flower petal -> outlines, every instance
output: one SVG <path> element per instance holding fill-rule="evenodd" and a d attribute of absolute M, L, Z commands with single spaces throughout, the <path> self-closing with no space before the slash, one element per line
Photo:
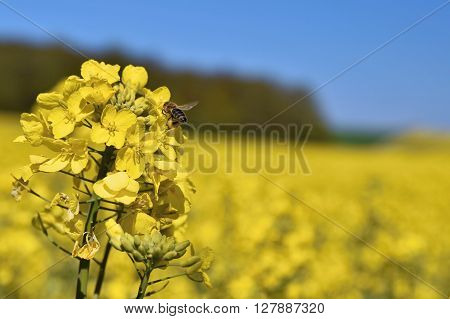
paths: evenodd
<path fill-rule="evenodd" d="M 103 62 L 98 62 L 94 60 L 90 60 L 83 63 L 81 67 L 81 73 L 82 77 L 86 80 L 97 79 L 106 81 L 110 84 L 114 83 L 120 80 L 118 73 L 120 69 L 120 65 L 110 65 Z"/>
<path fill-rule="evenodd" d="M 55 172 L 59 171 L 63 169 L 69 164 L 70 160 L 70 156 L 63 154 L 58 154 L 56 157 L 49 160 L 45 162 L 39 166 L 39 170 L 43 172 Z"/>
<path fill-rule="evenodd" d="M 109 175 L 104 180 L 106 184 L 111 190 L 115 191 L 119 191 L 126 188 L 129 183 L 129 177 L 127 173 L 125 172 L 120 172 Z"/>
<path fill-rule="evenodd" d="M 95 143 L 101 144 L 107 142 L 110 136 L 109 133 L 109 131 L 97 123 L 93 123 L 93 126 L 91 132 L 91 140 Z"/>
<path fill-rule="evenodd" d="M 132 126 L 136 124 L 137 119 L 135 114 L 130 111 L 126 110 L 122 110 L 118 112 L 114 122 L 118 130 L 125 131 Z"/>
<path fill-rule="evenodd" d="M 114 123 L 114 122 L 117 112 L 116 108 L 109 104 L 104 107 L 101 117 L 101 122 L 104 126 L 108 126 L 110 124 Z"/>
<path fill-rule="evenodd" d="M 144 67 L 136 67 L 132 65 L 127 65 L 129 66 L 126 66 L 122 73 L 122 82 L 128 86 L 132 87 L 133 89 L 138 90 L 144 87 L 147 83 L 148 79 L 148 75 Z"/>

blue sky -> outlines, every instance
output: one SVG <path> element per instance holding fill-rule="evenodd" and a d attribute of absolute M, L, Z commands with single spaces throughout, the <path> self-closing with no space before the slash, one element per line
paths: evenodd
<path fill-rule="evenodd" d="M 155 57 L 170 66 L 194 68 L 209 72 L 224 70 L 246 75 L 262 76 L 291 85 L 305 85 L 312 90 L 370 51 L 444 2 L 444 0 L 402 1 L 373 0 L 312 1 L 180 1 L 24 1 L 4 0 L 10 5 L 40 25 L 80 50 L 100 50 L 115 46 L 134 55 Z M 421 128 L 450 130 L 450 9 L 449 5 L 337 80 L 319 91 L 315 96 L 327 120 L 335 127 L 404 129 Z M 51 42 L 52 38 L 0 4 L 0 39 L 21 39 L 38 43 Z"/>

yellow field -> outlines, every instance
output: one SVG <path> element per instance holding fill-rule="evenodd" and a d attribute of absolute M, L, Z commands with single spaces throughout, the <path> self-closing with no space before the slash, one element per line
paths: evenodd
<path fill-rule="evenodd" d="M 236 171 L 232 174 L 224 174 L 222 163 L 217 174 L 193 173 L 193 179 L 199 189 L 194 199 L 187 235 L 197 246 L 210 246 L 216 252 L 216 261 L 210 275 L 215 288 L 208 289 L 182 278 L 173 280 L 167 288 L 156 296 L 162 298 L 226 298 L 362 298 L 438 298 L 450 292 L 450 234 L 448 228 L 450 201 L 450 148 L 444 142 L 433 146 L 409 144 L 361 148 L 315 145 L 306 145 L 305 152 L 312 171 L 312 175 L 269 175 L 247 174 Z M 27 195 L 19 205 L 9 195 L 11 182 L 10 171 L 26 163 L 31 148 L 10 142 L 20 133 L 17 115 L 2 115 L 0 122 L 1 150 L 0 162 L 1 168 L 0 228 L 1 234 L 0 257 L 0 292 L 2 296 L 25 284 L 9 297 L 48 297 L 73 298 L 75 290 L 75 275 L 78 262 L 58 251 L 37 231 L 31 227 L 30 220 L 39 202 Z M 117 253 L 113 255 L 105 286 L 105 297 L 134 297 L 138 282 L 129 260 Z M 353 237 L 350 231 L 372 247 Z M 408 272 L 392 262 L 405 266 Z M 45 272 L 46 268 L 60 262 Z"/>

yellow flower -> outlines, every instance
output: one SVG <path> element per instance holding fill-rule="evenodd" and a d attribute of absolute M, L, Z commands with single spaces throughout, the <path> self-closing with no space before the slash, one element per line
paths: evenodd
<path fill-rule="evenodd" d="M 96 237 L 94 233 L 90 233 L 86 233 L 81 235 L 75 242 L 72 254 L 73 257 L 78 257 L 84 259 L 89 260 L 93 258 L 100 248 L 100 244 Z M 84 236 L 86 236 L 86 244 L 80 247 L 80 243 L 82 242 Z"/>
<path fill-rule="evenodd" d="M 65 169 L 70 163 L 70 167 L 73 173 L 76 174 L 80 173 L 87 165 L 89 160 L 87 146 L 87 141 L 79 139 L 70 138 L 67 142 L 60 140 L 55 140 L 49 141 L 45 143 L 51 150 L 58 152 L 57 156 L 47 161 L 40 165 L 39 170 L 43 172 L 55 172 Z"/>
<path fill-rule="evenodd" d="M 30 113 L 21 113 L 20 123 L 22 127 L 24 134 L 23 136 L 20 136 L 15 139 L 14 142 L 29 142 L 32 146 L 37 146 L 41 144 L 44 138 L 51 137 L 51 134 L 48 122 L 45 119 L 42 113 L 39 111 L 39 118 L 37 115 Z"/>
<path fill-rule="evenodd" d="M 54 108 L 50 113 L 48 117 L 48 121 L 52 124 L 52 131 L 56 139 L 62 138 L 72 133 L 75 129 L 75 125 L 80 122 L 86 118 L 94 112 L 94 106 L 83 99 L 83 97 L 78 90 L 70 95 L 67 101 L 67 108 L 59 107 Z"/>
<path fill-rule="evenodd" d="M 65 220 L 67 213 L 62 210 L 61 208 L 55 207 L 46 206 L 44 210 L 39 213 L 40 218 L 44 227 L 47 228 L 51 228 L 63 235 L 67 235 L 69 237 L 74 241 L 78 239 L 82 233 L 84 228 L 84 217 L 80 214 L 76 215 L 74 218 L 69 221 Z M 33 225 L 39 229 L 42 229 L 42 226 L 37 215 L 33 220 Z"/>
<path fill-rule="evenodd" d="M 77 197 L 76 195 L 74 199 L 71 199 L 69 195 L 60 192 L 56 194 L 50 204 L 50 207 L 61 205 L 67 207 L 65 214 L 62 219 L 67 222 L 72 220 L 76 215 L 78 215 L 80 208 L 78 196 Z"/>
<path fill-rule="evenodd" d="M 58 106 L 64 106 L 65 102 L 63 100 L 64 96 L 60 93 L 56 92 L 52 92 L 48 93 L 42 93 L 38 95 L 36 100 L 39 106 L 45 109 L 51 109 Z"/>
<path fill-rule="evenodd" d="M 64 81 L 63 90 L 63 95 L 66 97 L 70 96 L 73 93 L 79 89 L 84 85 L 86 81 L 77 76 L 73 75 L 71 75 Z"/>
<path fill-rule="evenodd" d="M 110 84 L 114 83 L 120 80 L 118 73 L 120 69 L 120 65 L 110 65 L 103 62 L 100 63 L 94 60 L 90 60 L 83 63 L 81 67 L 81 74 L 84 79 L 88 81 L 93 80 L 103 80 Z"/>
<path fill-rule="evenodd" d="M 167 130 L 163 129 L 159 123 L 155 123 L 151 128 L 150 132 L 145 135 L 149 136 L 146 138 L 148 142 L 145 148 L 147 153 L 151 154 L 159 150 L 170 160 L 175 160 L 177 156 L 174 146 L 180 146 L 178 133 L 176 129 Z"/>
<path fill-rule="evenodd" d="M 133 213 L 135 214 L 128 215 L 119 222 L 124 232 L 134 235 L 141 235 L 150 234 L 153 230 L 157 229 L 157 221 L 152 217 L 144 213 Z"/>
<path fill-rule="evenodd" d="M 148 149 L 148 145 L 153 145 L 153 141 L 151 141 L 152 136 L 145 132 L 145 125 L 139 121 L 130 131 L 127 138 L 127 141 L 124 147 L 118 151 L 115 164 L 116 169 L 120 171 L 127 171 L 129 176 L 135 179 L 139 178 L 143 173 L 145 169 L 145 165 L 148 159 L 148 155 L 150 155 L 154 152 L 153 148 Z"/>
<path fill-rule="evenodd" d="M 103 81 L 99 81 L 94 83 L 90 86 L 80 87 L 79 91 L 82 97 L 87 101 L 95 105 L 104 105 L 107 103 L 114 93 L 114 89 L 110 85 Z"/>
<path fill-rule="evenodd" d="M 166 102 L 170 101 L 171 95 L 170 91 L 167 87 L 163 86 L 158 88 L 153 91 L 146 89 L 143 90 L 145 96 L 150 102 L 153 107 L 161 109 Z"/>
<path fill-rule="evenodd" d="M 148 75 L 146 71 L 143 67 L 136 67 L 132 65 L 127 65 L 129 66 L 126 66 L 122 73 L 122 82 L 129 87 L 136 91 L 138 91 L 144 87 L 147 83 L 148 79 Z"/>
<path fill-rule="evenodd" d="M 135 179 L 130 178 L 126 172 L 117 172 L 109 175 L 103 179 L 95 183 L 93 187 L 95 193 L 102 198 L 107 199 L 113 199 L 117 201 L 126 205 L 130 204 L 136 199 L 139 189 L 139 183 L 134 180 Z"/>
<path fill-rule="evenodd" d="M 128 129 L 136 124 L 136 115 L 128 110 L 122 110 L 118 112 L 112 105 L 107 105 L 104 109 L 101 116 L 101 123 L 93 123 L 91 138 L 94 143 L 105 143 L 109 146 L 113 146 L 119 149 L 124 145 Z"/>

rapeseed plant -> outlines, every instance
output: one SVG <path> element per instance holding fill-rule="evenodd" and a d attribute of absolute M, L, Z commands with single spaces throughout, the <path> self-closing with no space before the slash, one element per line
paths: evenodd
<path fill-rule="evenodd" d="M 26 192 L 47 202 L 33 217 L 33 225 L 49 238 L 49 232 L 57 232 L 61 243 L 52 241 L 55 246 L 66 252 L 71 252 L 63 247 L 64 237 L 68 238 L 73 244 L 71 256 L 79 260 L 76 298 L 88 298 L 88 283 L 92 259 L 100 266 L 94 292 L 95 298 L 100 295 L 110 251 L 112 247 L 129 256 L 141 281 L 136 298 L 142 298 L 154 294 L 157 290 L 148 291 L 148 286 L 182 276 L 211 285 L 206 272 L 212 262 L 212 252 L 206 248 L 196 257 L 190 241 L 180 239 L 195 189 L 180 164 L 183 135 L 181 127 L 170 127 L 168 116 L 161 111 L 170 98 L 169 88 L 163 87 L 153 90 L 147 89 L 148 75 L 144 68 L 128 65 L 119 76 L 120 66 L 89 60 L 81 65 L 81 77 L 73 75 L 68 77 L 59 91 L 39 94 L 37 98 L 38 110 L 34 113 L 23 113 L 20 122 L 24 134 L 16 138 L 14 142 L 27 143 L 35 147 L 45 147 L 52 155 L 31 155 L 30 164 L 14 172 L 13 189 L 11 193 L 16 200 L 21 200 Z M 59 191 L 49 199 L 30 186 L 30 179 L 36 174 L 58 173 L 71 176 L 73 194 Z M 178 274 L 150 281 L 152 270 L 173 267 L 180 269 Z M 109 240 L 103 248 L 98 238 L 106 233 Z M 191 256 L 183 258 L 190 246 Z M 98 260 L 101 249 L 104 255 Z M 106 213 L 110 215 L 100 219 Z"/>

